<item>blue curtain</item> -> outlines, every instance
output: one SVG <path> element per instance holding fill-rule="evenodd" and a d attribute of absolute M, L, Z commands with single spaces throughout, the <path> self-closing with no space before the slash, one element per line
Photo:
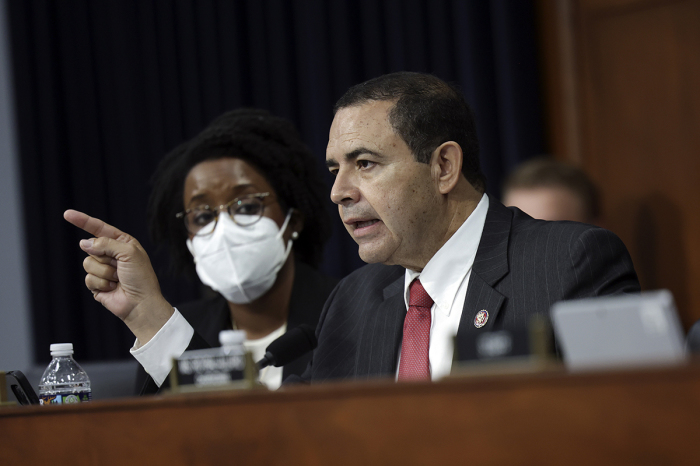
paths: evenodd
<path fill-rule="evenodd" d="M 499 196 L 501 178 L 517 163 L 544 151 L 538 71 L 535 15 L 530 1 L 396 0 L 115 0 L 7 1 L 10 23 L 30 271 L 36 354 L 45 357 L 51 342 L 73 341 L 79 360 L 123 359 L 134 340 L 123 324 L 93 301 L 83 284 L 82 254 L 77 245 L 84 235 L 61 219 L 65 208 L 81 209 L 136 236 L 150 253 L 166 298 L 175 304 L 196 297 L 198 284 L 167 276 L 168 258 L 150 243 L 146 229 L 145 207 L 149 192 L 149 179 L 161 157 L 178 143 L 195 135 L 216 116 L 238 106 L 260 107 L 293 120 L 316 156 L 322 171 L 332 106 L 349 86 L 381 74 L 401 70 L 429 72 L 458 85 L 475 111 L 481 145 L 481 158 L 490 193 Z M 321 269 L 340 278 L 361 265 L 356 246 L 338 221 Z"/>

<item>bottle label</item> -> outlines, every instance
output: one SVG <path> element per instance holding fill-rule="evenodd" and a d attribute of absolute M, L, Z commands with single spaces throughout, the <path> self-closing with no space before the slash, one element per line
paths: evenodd
<path fill-rule="evenodd" d="M 40 394 L 39 399 L 41 405 L 48 404 L 72 404 L 91 401 L 91 391 L 83 391 L 81 392 L 72 393 L 64 394 L 50 394 L 52 395 Z"/>

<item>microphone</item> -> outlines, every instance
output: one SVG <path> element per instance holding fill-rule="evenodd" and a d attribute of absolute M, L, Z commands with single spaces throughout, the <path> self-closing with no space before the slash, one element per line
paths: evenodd
<path fill-rule="evenodd" d="M 266 348 L 266 352 L 263 358 L 257 364 L 258 370 L 271 365 L 277 367 L 281 367 L 297 359 L 312 350 L 317 346 L 317 341 L 314 328 L 306 324 L 303 324 L 290 330 L 275 340 Z"/>

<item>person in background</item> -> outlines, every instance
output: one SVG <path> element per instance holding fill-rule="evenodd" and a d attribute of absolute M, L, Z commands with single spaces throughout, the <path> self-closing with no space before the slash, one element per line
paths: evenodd
<path fill-rule="evenodd" d="M 247 336 L 245 346 L 256 361 L 262 359 L 266 346 L 286 331 L 301 324 L 316 326 L 323 305 L 337 281 L 322 275 L 315 269 L 320 260 L 323 246 L 330 233 L 330 218 L 324 206 L 327 189 L 315 168 L 314 157 L 301 141 L 292 123 L 262 110 L 242 109 L 228 112 L 216 119 L 198 135 L 175 149 L 162 160 L 154 176 L 154 185 L 149 204 L 149 226 L 155 242 L 169 247 L 175 271 L 196 272 L 202 282 L 216 291 L 213 297 L 179 305 L 177 309 L 191 331 L 184 335 L 156 337 L 143 347 L 136 344 L 131 351 L 150 374 L 140 367 L 136 383 L 147 393 L 156 392 L 170 370 L 167 362 L 151 356 L 153 346 L 169 347 L 170 340 L 202 339 L 210 346 L 218 346 L 218 332 L 225 329 L 245 329 Z M 283 376 L 302 373 L 310 355 L 282 368 L 268 367 L 262 370 L 259 380 L 272 389 L 280 386 Z"/>
<path fill-rule="evenodd" d="M 503 205 L 517 207 L 534 218 L 545 220 L 568 220 L 591 224 L 600 225 L 600 195 L 596 186 L 584 171 L 568 163 L 546 158 L 536 158 L 520 164 L 507 178 L 503 187 Z"/>
<path fill-rule="evenodd" d="M 516 207 L 534 218 L 546 220 L 569 220 L 602 226 L 602 219 L 600 211 L 600 197 L 598 188 L 584 171 L 570 164 L 546 158 L 536 158 L 520 164 L 506 179 L 503 189 L 503 205 Z M 686 340 L 686 347 L 691 352 L 700 354 L 700 319 L 689 328 Z"/>

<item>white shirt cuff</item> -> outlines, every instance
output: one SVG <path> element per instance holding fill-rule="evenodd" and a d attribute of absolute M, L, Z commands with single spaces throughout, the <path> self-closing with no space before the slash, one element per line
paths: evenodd
<path fill-rule="evenodd" d="M 141 347 L 137 338 L 130 352 L 157 384 L 159 388 L 172 369 L 172 359 L 181 356 L 189 345 L 195 331 L 175 307 L 174 313 L 171 317 L 152 339 Z"/>

